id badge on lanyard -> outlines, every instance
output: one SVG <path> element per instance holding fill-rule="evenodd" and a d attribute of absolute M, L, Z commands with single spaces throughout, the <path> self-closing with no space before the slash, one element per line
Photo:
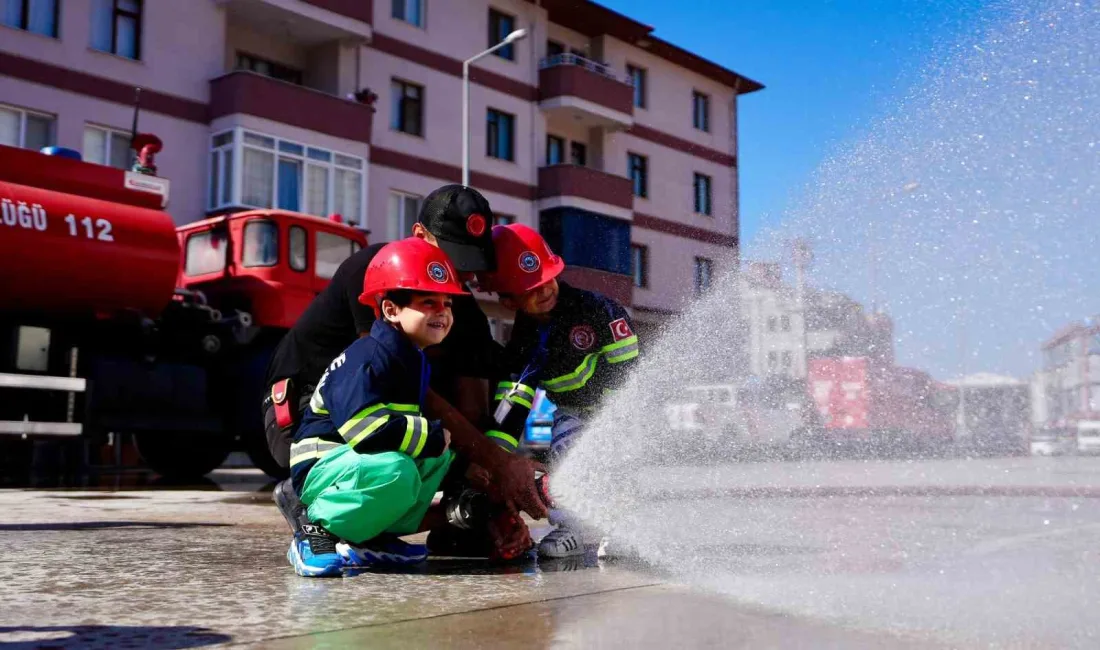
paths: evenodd
<path fill-rule="evenodd" d="M 498 425 L 502 424 L 512 409 L 513 404 L 510 398 L 514 397 L 521 392 L 519 386 L 530 376 L 540 369 L 546 352 L 546 345 L 549 333 L 549 327 L 545 325 L 539 329 L 539 343 L 534 353 L 532 362 L 527 365 L 517 381 L 507 392 L 498 405 L 494 413 L 494 418 Z"/>

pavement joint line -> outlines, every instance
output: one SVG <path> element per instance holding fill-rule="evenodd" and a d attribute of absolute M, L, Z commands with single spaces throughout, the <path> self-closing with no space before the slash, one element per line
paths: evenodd
<path fill-rule="evenodd" d="M 604 589 L 577 594 L 541 598 L 520 602 L 495 605 L 461 611 L 449 612 L 434 615 L 408 618 L 375 623 L 371 623 L 327 630 L 321 630 L 297 634 L 291 634 L 267 637 L 250 641 L 233 642 L 222 647 L 235 647 L 253 645 L 267 641 L 301 638 L 354 630 L 363 630 L 371 628 L 379 628 L 406 623 L 432 620 L 455 616 L 494 611 L 535 604 L 573 599 L 589 596 L 666 586 L 668 582 L 654 582 L 654 583 Z"/>

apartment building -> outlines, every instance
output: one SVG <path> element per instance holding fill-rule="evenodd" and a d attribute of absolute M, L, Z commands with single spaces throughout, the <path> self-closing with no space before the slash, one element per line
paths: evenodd
<path fill-rule="evenodd" d="M 1035 375 L 1033 393 L 1037 410 L 1040 414 L 1039 423 L 1051 426 L 1064 426 L 1068 421 L 1100 419 L 1100 315 L 1082 321 L 1068 324 L 1041 345 L 1042 369 Z"/>
<path fill-rule="evenodd" d="M 369 231 L 373 242 L 407 235 L 423 197 L 440 184 L 460 181 L 462 160 L 462 63 L 522 28 L 526 35 L 471 64 L 469 103 L 471 185 L 486 193 L 500 221 L 519 221 L 539 228 L 570 265 L 568 280 L 602 291 L 630 305 L 643 330 L 706 289 L 723 264 L 737 264 L 738 224 L 737 110 L 739 97 L 763 86 L 654 36 L 652 28 L 591 2 L 570 0 L 22 0 L 5 3 L 0 23 L 0 142 L 31 148 L 57 145 L 79 150 L 87 161 L 126 167 L 135 87 L 141 87 L 140 131 L 155 132 L 164 142 L 158 170 L 172 181 L 171 214 L 178 224 L 231 210 L 276 207 L 325 216 L 335 213 Z M 504 337 L 510 316 L 488 299 L 484 303 Z"/>

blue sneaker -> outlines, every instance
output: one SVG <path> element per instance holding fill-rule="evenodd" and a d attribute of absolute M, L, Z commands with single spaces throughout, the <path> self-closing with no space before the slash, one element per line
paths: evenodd
<path fill-rule="evenodd" d="M 298 575 L 305 577 L 325 577 L 342 575 L 344 560 L 337 551 L 338 539 L 322 527 L 314 524 L 302 525 L 302 532 L 295 535 L 287 554 L 288 560 Z"/>
<path fill-rule="evenodd" d="M 345 566 L 350 569 L 384 565 L 408 565 L 417 564 L 426 560 L 428 553 L 427 546 L 420 544 L 412 544 L 405 542 L 392 534 L 385 533 L 361 544 L 351 544 L 347 542 L 341 541 L 336 544 L 336 550 L 345 562 Z"/>

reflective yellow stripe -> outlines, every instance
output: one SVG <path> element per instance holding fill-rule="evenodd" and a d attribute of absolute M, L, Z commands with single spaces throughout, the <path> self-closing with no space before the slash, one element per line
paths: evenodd
<path fill-rule="evenodd" d="M 571 391 L 582 388 L 595 373 L 599 353 L 592 353 L 587 355 L 579 366 L 571 373 L 544 381 L 543 388 L 548 391 L 557 393 Z"/>
<path fill-rule="evenodd" d="M 636 334 L 625 339 L 603 347 L 601 351 L 609 363 L 619 363 L 634 358 L 638 356 L 638 339 Z"/>
<path fill-rule="evenodd" d="M 502 381 L 498 383 L 495 400 L 501 400 L 514 388 L 519 392 L 525 394 L 532 400 L 535 398 L 536 392 L 534 387 L 522 383 L 507 381 Z"/>
<path fill-rule="evenodd" d="M 500 446 L 509 451 L 515 451 L 519 445 L 519 441 L 514 437 L 504 432 L 496 430 L 490 430 L 486 432 L 486 436 L 492 439 Z"/>
<path fill-rule="evenodd" d="M 405 416 L 406 424 L 406 428 L 405 435 L 401 444 L 399 450 L 414 458 L 418 457 L 422 451 L 426 443 L 428 435 L 428 423 L 425 417 L 413 416 Z"/>
<path fill-rule="evenodd" d="M 417 414 L 420 408 L 416 405 L 402 404 L 389 404 L 381 403 L 364 408 L 340 427 L 339 432 L 344 439 L 350 446 L 354 447 L 371 435 L 388 422 L 391 415 L 401 415 L 407 413 Z"/>
<path fill-rule="evenodd" d="M 300 463 L 322 458 L 343 445 L 339 443 L 322 440 L 319 438 L 313 437 L 296 442 L 291 445 L 289 466 L 294 467 Z"/>
<path fill-rule="evenodd" d="M 527 409 L 531 409 L 533 406 L 532 402 L 517 395 L 510 398 L 509 397 L 509 401 L 515 404 L 523 406 L 527 408 Z"/>

